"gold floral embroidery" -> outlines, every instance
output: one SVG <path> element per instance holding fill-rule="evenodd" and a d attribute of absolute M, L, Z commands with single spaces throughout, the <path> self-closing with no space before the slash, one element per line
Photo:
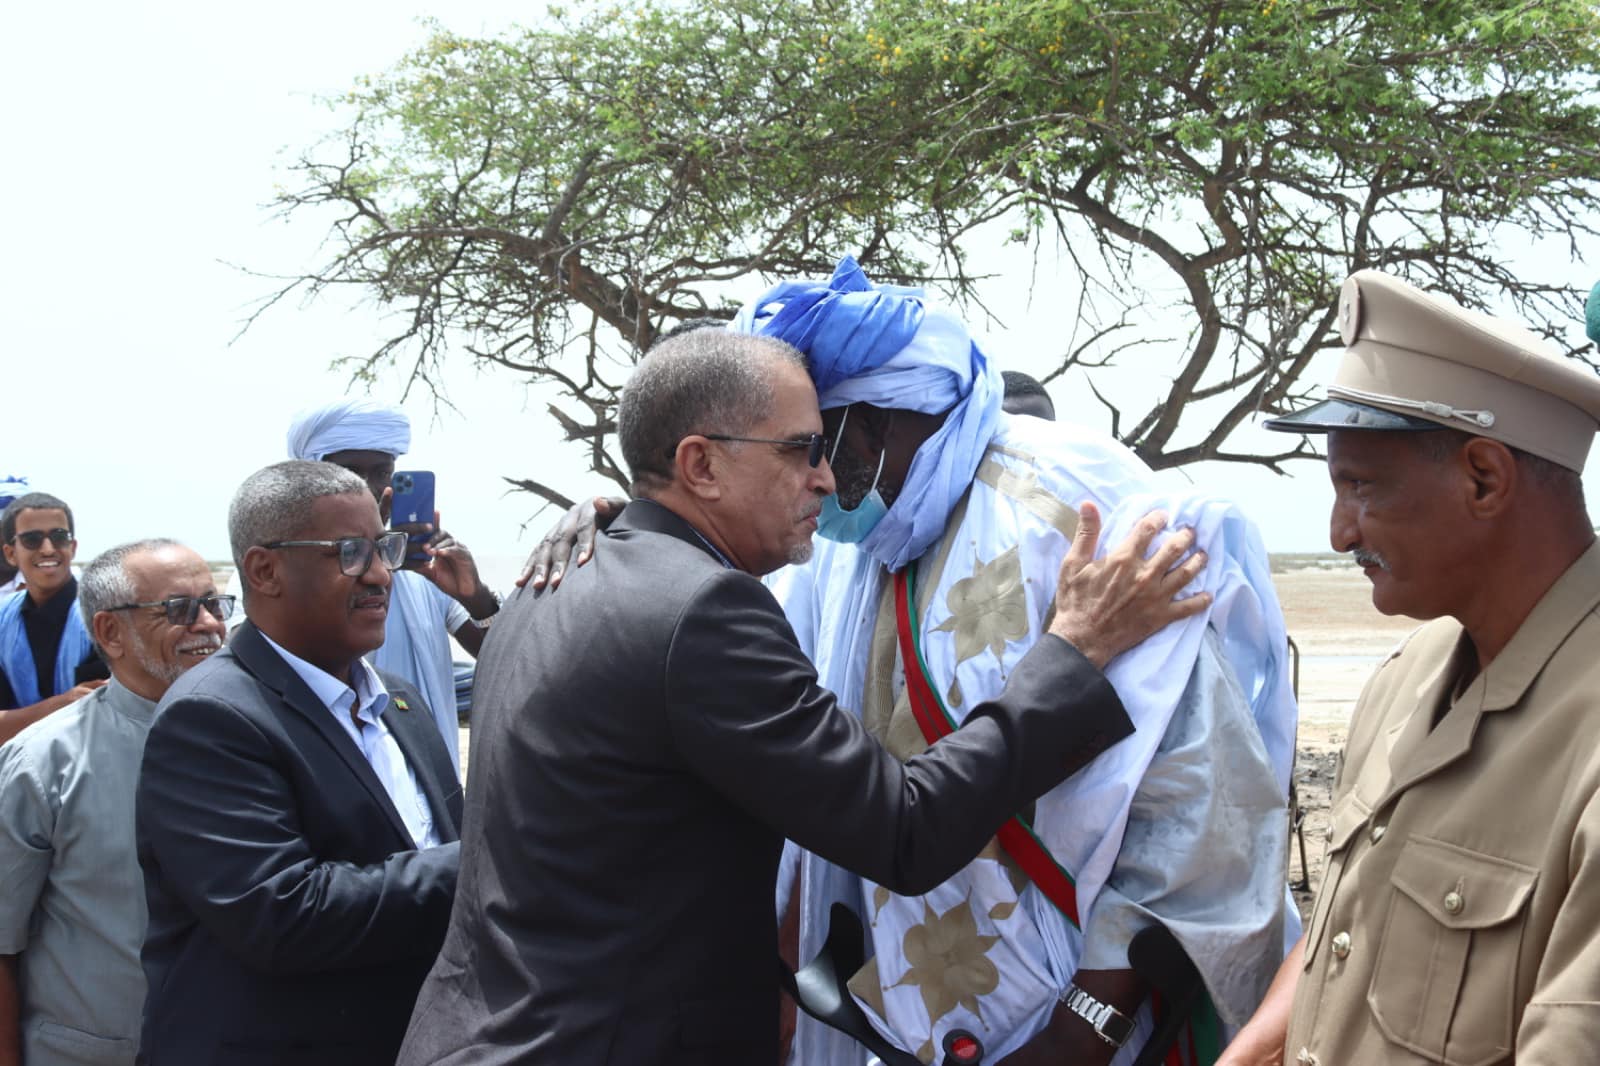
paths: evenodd
<path fill-rule="evenodd" d="M 910 968 L 892 987 L 917 985 L 931 1022 L 935 1023 L 959 1005 L 981 1018 L 978 997 L 992 992 L 998 987 L 999 975 L 995 964 L 984 956 L 1001 937 L 980 935 L 969 901 L 963 901 L 941 915 L 937 914 L 924 898 L 924 922 L 908 928 L 901 947 Z"/>
<path fill-rule="evenodd" d="M 1029 634 L 1029 621 L 1018 546 L 1014 546 L 987 564 L 975 557 L 972 575 L 954 582 L 945 601 L 951 616 L 933 629 L 937 632 L 954 632 L 956 665 L 989 650 L 1001 666 L 1007 642 L 1024 639 Z M 952 683 L 949 703 L 959 705 L 962 694 L 957 686 Z"/>

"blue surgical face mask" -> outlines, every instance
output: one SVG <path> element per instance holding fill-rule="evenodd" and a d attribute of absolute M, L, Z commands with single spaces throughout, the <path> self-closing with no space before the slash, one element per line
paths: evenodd
<path fill-rule="evenodd" d="M 879 463 L 871 486 L 855 509 L 846 510 L 839 505 L 837 493 L 824 498 L 818 518 L 818 535 L 838 543 L 855 544 L 865 539 L 888 512 L 889 509 L 878 490 L 886 454 L 886 450 L 880 452 Z M 844 426 L 849 414 L 848 407 L 837 432 L 834 454 L 828 458 L 831 465 L 843 436 Z"/>

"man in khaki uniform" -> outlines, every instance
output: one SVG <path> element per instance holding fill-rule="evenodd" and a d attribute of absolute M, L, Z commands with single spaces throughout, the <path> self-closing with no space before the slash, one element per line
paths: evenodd
<path fill-rule="evenodd" d="M 1600 379 L 1512 324 L 1469 312 L 1373 270 L 1346 281 L 1338 315 L 1347 348 L 1327 401 L 1267 426 L 1289 432 L 1326 434 L 1329 469 L 1336 493 L 1329 530 L 1334 549 L 1351 552 L 1373 583 L 1373 602 L 1381 612 L 1429 619 L 1375 672 L 1356 709 L 1332 808 L 1327 871 L 1306 934 L 1281 969 L 1267 1000 L 1220 1061 L 1231 1066 L 1284 1061 L 1324 1066 L 1384 1064 L 1600 1064 L 1600 614 L 1600 554 L 1584 505 L 1579 475 L 1600 417 Z"/>

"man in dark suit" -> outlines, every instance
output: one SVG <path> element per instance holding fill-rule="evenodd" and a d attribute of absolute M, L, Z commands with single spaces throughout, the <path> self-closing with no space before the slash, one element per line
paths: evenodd
<path fill-rule="evenodd" d="M 798 351 L 772 340 L 701 329 L 662 343 L 638 367 L 623 396 L 618 428 L 637 497 L 607 531 L 608 545 L 553 594 L 523 591 L 508 602 L 486 643 L 477 689 L 461 885 L 445 945 L 422 991 L 400 1060 L 406 1066 L 473 1063 L 766 1064 L 776 1061 L 778 973 L 773 879 L 784 836 L 906 893 L 928 890 L 972 858 L 1007 818 L 1132 729 L 1099 666 L 1167 621 L 1199 610 L 1206 600 L 1171 600 L 1203 564 L 1197 556 L 1175 567 L 1190 537 L 1175 538 L 1142 563 L 1155 523 L 1104 563 L 1091 565 L 1098 522 L 1091 506 L 1060 583 L 1052 632 L 1018 665 L 1002 698 L 976 710 L 956 733 L 905 764 L 888 755 L 824 690 L 759 575 L 808 556 L 822 498 L 833 491 L 814 391 Z M 1136 571 L 1144 582 L 1137 596 L 1122 585 Z"/>
<path fill-rule="evenodd" d="M 404 558 L 405 534 L 385 534 L 373 496 L 359 477 L 331 464 L 292 461 L 266 468 L 247 479 L 233 501 L 228 521 L 234 559 L 243 574 L 248 618 L 225 648 L 170 688 L 150 729 L 137 790 L 136 837 L 150 912 L 142 960 L 149 984 L 140 1060 L 159 1066 L 218 1064 L 392 1064 L 421 981 L 443 938 L 457 876 L 461 798 L 455 772 L 425 704 L 412 687 L 375 673 L 360 657 L 383 642 L 390 573 Z"/>

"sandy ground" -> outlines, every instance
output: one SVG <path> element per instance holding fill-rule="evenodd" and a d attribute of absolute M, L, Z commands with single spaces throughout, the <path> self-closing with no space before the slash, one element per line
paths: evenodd
<path fill-rule="evenodd" d="M 1417 623 L 1380 615 L 1371 607 L 1369 583 L 1360 570 L 1347 561 L 1317 556 L 1274 556 L 1274 576 L 1290 637 L 1299 653 L 1297 688 L 1300 711 L 1295 779 L 1303 832 L 1306 879 L 1302 880 L 1300 835 L 1291 838 L 1288 875 L 1304 913 L 1320 880 L 1329 799 L 1338 755 L 1344 741 L 1350 714 L 1368 675 Z M 463 772 L 468 748 L 467 729 L 460 731 Z"/>
<path fill-rule="evenodd" d="M 1274 559 L 1274 576 L 1290 637 L 1299 651 L 1298 691 L 1300 712 L 1295 780 L 1300 809 L 1307 877 L 1303 881 L 1299 835 L 1291 840 L 1288 875 L 1303 913 L 1308 910 L 1311 896 L 1320 880 L 1330 791 L 1352 709 L 1369 674 L 1417 624 L 1414 620 L 1381 616 L 1371 605 L 1369 582 L 1354 564 L 1326 559 L 1291 557 Z"/>

